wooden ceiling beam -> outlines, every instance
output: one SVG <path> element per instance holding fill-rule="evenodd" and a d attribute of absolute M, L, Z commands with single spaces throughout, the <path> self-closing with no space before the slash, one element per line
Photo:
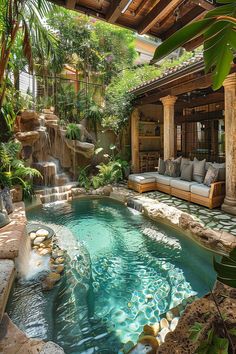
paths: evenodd
<path fill-rule="evenodd" d="M 209 11 L 210 10 L 214 9 L 215 7 L 216 6 L 212 4 L 206 0 L 191 0 L 192 3 L 196 4 L 204 9 Z"/>
<path fill-rule="evenodd" d="M 216 111 L 200 113 L 196 112 L 195 114 L 184 116 L 175 116 L 175 124 L 186 123 L 196 122 L 205 121 L 223 119 L 223 114 L 222 110 L 218 110 Z"/>
<path fill-rule="evenodd" d="M 203 44 L 204 39 L 202 35 L 200 36 L 199 36 L 188 42 L 183 46 L 187 51 L 190 51 L 198 47 Z"/>
<path fill-rule="evenodd" d="M 207 94 L 205 98 L 205 96 L 201 96 L 193 98 L 190 99 L 190 102 L 188 102 L 184 101 L 182 97 L 180 95 L 176 102 L 176 106 L 178 107 L 182 107 L 191 108 L 207 104 L 223 102 L 224 100 L 224 92 L 222 91 L 218 92 L 216 92 Z"/>
<path fill-rule="evenodd" d="M 115 23 L 116 21 L 122 13 L 123 9 L 128 5 L 130 1 L 128 0 L 113 0 L 111 3 L 106 16 L 106 20 L 110 23 Z"/>
<path fill-rule="evenodd" d="M 144 34 L 148 32 L 156 23 L 172 11 L 177 7 L 181 0 L 170 0 L 172 1 L 166 0 L 160 0 L 140 23 L 137 30 L 139 34 Z"/>
<path fill-rule="evenodd" d="M 157 91 L 157 92 L 142 98 L 141 99 L 137 98 L 136 101 L 140 104 L 156 103 L 161 97 L 164 97 L 170 95 L 180 95 L 198 89 L 203 89 L 211 86 L 212 82 L 212 76 L 211 74 L 207 74 L 207 75 L 196 78 L 190 81 L 182 82 L 182 83 L 175 86 L 172 86 L 163 90 L 160 87 L 160 91 Z"/>
<path fill-rule="evenodd" d="M 164 40 L 169 37 L 181 28 L 183 27 L 194 20 L 200 16 L 204 13 L 205 13 L 203 9 L 202 8 L 197 6 L 198 7 L 195 7 L 191 10 L 185 15 L 181 18 L 171 27 L 164 33 L 161 35 L 161 39 Z"/>
<path fill-rule="evenodd" d="M 156 0 L 148 0 L 144 1 L 141 1 L 141 2 L 134 12 L 136 17 L 138 15 L 139 15 L 144 8 L 148 6 L 150 9 L 150 7 L 152 8 L 155 4 Z"/>

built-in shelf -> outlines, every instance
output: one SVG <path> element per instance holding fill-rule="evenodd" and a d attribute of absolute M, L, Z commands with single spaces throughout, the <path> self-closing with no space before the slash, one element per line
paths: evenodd
<path fill-rule="evenodd" d="M 140 135 L 139 138 L 142 139 L 160 139 L 160 136 L 144 136 Z"/>

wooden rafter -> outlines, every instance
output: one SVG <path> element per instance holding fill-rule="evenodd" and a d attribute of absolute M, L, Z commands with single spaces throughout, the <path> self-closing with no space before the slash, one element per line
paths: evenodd
<path fill-rule="evenodd" d="M 171 27 L 162 35 L 161 34 L 161 39 L 163 39 L 163 40 L 167 38 L 181 28 L 194 20 L 195 20 L 204 13 L 204 9 L 200 7 L 196 7 L 191 10 L 185 15 L 181 18 Z"/>
<path fill-rule="evenodd" d="M 137 8 L 136 8 L 135 12 L 135 16 L 139 15 L 144 8 L 148 6 L 149 8 L 151 5 L 151 9 L 152 8 L 156 1 L 154 0 L 155 1 L 151 0 L 147 0 L 145 1 L 141 1 L 141 2 Z"/>
<path fill-rule="evenodd" d="M 128 0 L 113 0 L 111 3 L 110 8 L 109 6 L 108 12 L 106 16 L 106 20 L 110 23 L 115 23 L 117 19 L 118 19 L 122 12 L 125 7 L 126 6 L 127 6 L 130 1 Z"/>
<path fill-rule="evenodd" d="M 204 39 L 202 35 L 200 36 L 199 36 L 188 42 L 184 45 L 184 48 L 188 51 L 190 51 L 198 47 L 203 44 Z"/>
<path fill-rule="evenodd" d="M 139 34 L 143 34 L 148 32 L 161 18 L 166 16 L 178 6 L 181 1 L 182 0 L 170 0 L 172 1 L 166 0 L 160 0 L 147 15 L 143 21 L 139 24 L 138 30 Z"/>

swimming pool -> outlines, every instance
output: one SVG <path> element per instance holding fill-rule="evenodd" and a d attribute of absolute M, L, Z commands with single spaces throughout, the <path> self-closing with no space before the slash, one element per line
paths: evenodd
<path fill-rule="evenodd" d="M 144 324 L 156 322 L 161 314 L 180 303 L 184 299 L 194 294 L 200 296 L 208 292 L 215 279 L 212 263 L 212 253 L 202 248 L 186 237 L 170 228 L 153 222 L 133 210 L 107 198 L 100 199 L 82 199 L 54 206 L 34 208 L 27 213 L 28 220 L 44 223 L 54 228 L 61 242 L 68 251 L 67 265 L 63 278 L 54 290 L 43 294 L 38 283 L 27 284 L 17 283 L 8 307 L 9 313 L 14 322 L 28 334 L 53 340 L 63 347 L 67 353 L 73 354 L 86 353 L 117 353 L 124 342 L 137 340 Z"/>

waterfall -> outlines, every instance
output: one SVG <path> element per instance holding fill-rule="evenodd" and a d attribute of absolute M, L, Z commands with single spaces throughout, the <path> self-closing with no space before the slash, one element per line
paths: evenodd
<path fill-rule="evenodd" d="M 129 198 L 127 201 L 127 205 L 128 207 L 136 210 L 140 212 L 142 212 L 143 208 L 142 202 L 134 198 Z"/>
<path fill-rule="evenodd" d="M 18 277 L 23 281 L 27 281 L 35 279 L 41 274 L 49 271 L 50 269 L 49 263 L 50 257 L 48 256 L 42 256 L 38 255 L 35 251 L 31 249 L 31 241 L 27 231 L 26 226 L 24 232 L 23 240 L 21 240 L 18 257 L 16 259 L 16 266 Z"/>
<path fill-rule="evenodd" d="M 46 188 L 41 191 L 40 192 L 40 198 L 42 203 L 45 204 L 52 203 L 60 201 L 67 201 L 71 200 L 71 189 L 74 185 L 73 182 L 72 184 L 61 186 Z"/>

